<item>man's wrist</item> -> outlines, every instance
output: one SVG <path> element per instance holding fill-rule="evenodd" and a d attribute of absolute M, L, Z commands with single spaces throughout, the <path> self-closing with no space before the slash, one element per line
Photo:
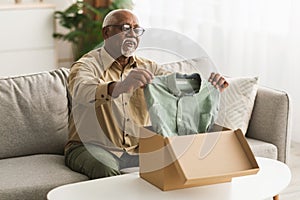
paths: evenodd
<path fill-rule="evenodd" d="M 116 84 L 116 82 L 110 82 L 107 87 L 108 87 L 108 95 L 113 96 L 113 92 Z"/>
<path fill-rule="evenodd" d="M 114 82 L 116 81 L 109 83 L 108 86 L 108 93 L 111 97 L 116 98 L 122 93 L 120 85 L 121 82 Z"/>

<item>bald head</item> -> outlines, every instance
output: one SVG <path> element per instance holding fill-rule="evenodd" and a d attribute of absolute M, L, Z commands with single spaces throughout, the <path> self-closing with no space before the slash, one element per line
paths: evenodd
<path fill-rule="evenodd" d="M 137 22 L 138 22 L 138 18 L 136 16 L 131 10 L 127 9 L 117 9 L 108 13 L 105 17 L 103 21 L 102 28 L 107 26 L 109 25 L 118 24 L 118 22 L 122 20 L 125 16 L 130 16 Z"/>

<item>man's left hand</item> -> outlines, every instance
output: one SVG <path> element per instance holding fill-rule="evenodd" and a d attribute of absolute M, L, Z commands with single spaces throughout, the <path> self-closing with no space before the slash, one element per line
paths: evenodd
<path fill-rule="evenodd" d="M 229 86 L 229 84 L 225 79 L 225 78 L 218 73 L 211 73 L 210 77 L 209 77 L 208 81 L 211 82 L 212 85 L 216 87 L 216 88 L 220 90 L 220 92 L 225 91 L 223 90 Z"/>

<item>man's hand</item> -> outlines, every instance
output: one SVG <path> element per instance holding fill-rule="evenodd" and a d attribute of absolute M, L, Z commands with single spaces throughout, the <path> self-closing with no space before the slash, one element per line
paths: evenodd
<path fill-rule="evenodd" d="M 216 87 L 216 88 L 220 90 L 220 92 L 225 91 L 223 90 L 229 86 L 229 84 L 225 79 L 225 78 L 218 73 L 211 73 L 210 77 L 209 77 L 208 81 L 211 82 L 212 85 Z"/>
<path fill-rule="evenodd" d="M 151 83 L 154 77 L 154 76 L 149 70 L 143 69 L 132 69 L 124 80 L 120 82 L 115 82 L 109 85 L 109 94 L 113 97 L 118 97 L 120 94 L 125 93 L 131 93 L 135 91 L 138 88 L 144 87 L 146 84 Z"/>

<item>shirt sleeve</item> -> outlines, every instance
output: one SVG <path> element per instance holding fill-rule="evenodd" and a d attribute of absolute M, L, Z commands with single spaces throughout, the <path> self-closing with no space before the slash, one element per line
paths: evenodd
<path fill-rule="evenodd" d="M 70 93 L 72 97 L 72 101 L 76 101 L 76 103 L 84 104 L 84 105 L 88 106 L 90 105 L 95 106 L 95 102 L 97 105 L 106 103 L 111 100 L 111 96 L 108 93 L 108 86 L 110 82 L 105 82 L 98 77 L 97 77 L 95 72 L 90 68 L 83 63 L 76 63 L 72 66 L 68 80 L 68 88 Z"/>

